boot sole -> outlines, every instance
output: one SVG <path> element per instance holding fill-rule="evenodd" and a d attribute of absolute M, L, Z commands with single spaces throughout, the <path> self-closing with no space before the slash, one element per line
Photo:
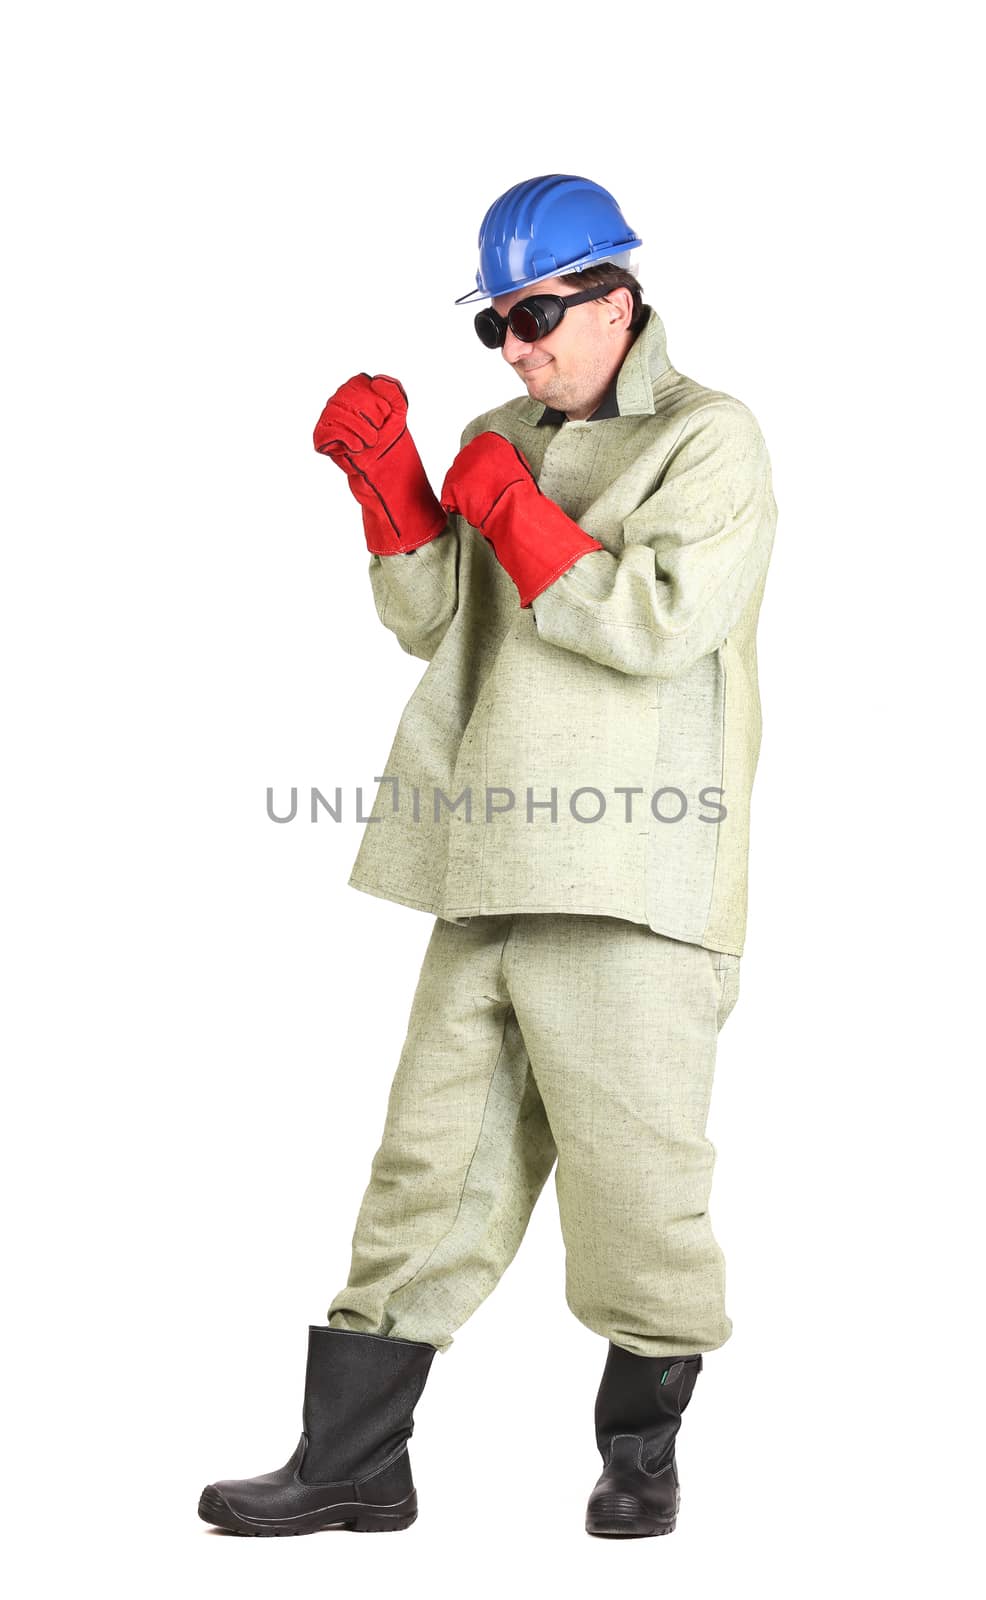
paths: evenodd
<path fill-rule="evenodd" d="M 587 1520 L 585 1527 L 587 1533 L 596 1537 L 613 1538 L 621 1538 L 659 1536 L 672 1533 L 676 1526 L 676 1520 L 666 1524 L 615 1523 L 594 1524 Z"/>
<path fill-rule="evenodd" d="M 355 1502 L 342 1502 L 315 1512 L 284 1520 L 245 1517 L 233 1510 L 219 1492 L 210 1486 L 203 1491 L 198 1506 L 200 1520 L 225 1531 L 252 1537 L 296 1536 L 334 1529 L 362 1532 L 397 1531 L 409 1527 L 417 1518 L 416 1492 L 399 1504 L 386 1507 L 377 1507 Z"/>
<path fill-rule="evenodd" d="M 656 1519 L 645 1512 L 639 1502 L 629 1495 L 613 1495 L 606 1499 L 601 1499 L 587 1510 L 585 1528 L 587 1533 L 601 1537 L 637 1537 L 660 1536 L 673 1532 L 676 1526 L 677 1514 L 668 1520 Z"/>

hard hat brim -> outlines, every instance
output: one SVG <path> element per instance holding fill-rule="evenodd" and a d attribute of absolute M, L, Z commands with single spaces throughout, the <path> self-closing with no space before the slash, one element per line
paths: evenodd
<path fill-rule="evenodd" d="M 616 248 L 608 244 L 546 274 L 505 284 L 500 287 L 488 289 L 478 286 L 453 302 L 457 305 L 493 298 L 546 281 L 550 278 L 565 276 L 591 264 L 600 264 L 618 257 L 628 256 L 642 245 L 642 239 L 635 235 Z"/>

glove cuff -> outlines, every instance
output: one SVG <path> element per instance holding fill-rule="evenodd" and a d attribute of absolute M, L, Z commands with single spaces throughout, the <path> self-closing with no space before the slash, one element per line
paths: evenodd
<path fill-rule="evenodd" d="M 522 610 L 528 608 L 532 601 L 586 553 L 604 548 L 601 542 L 589 535 L 553 501 L 542 493 L 532 479 L 510 485 L 485 520 L 481 532 L 492 543 L 496 557 L 517 586 Z"/>
<path fill-rule="evenodd" d="M 423 504 L 419 515 L 412 520 L 405 516 L 401 519 L 406 534 L 399 534 L 390 509 L 375 497 L 374 501 L 362 504 L 364 536 L 369 553 L 383 556 L 409 552 L 441 535 L 446 530 L 448 519 L 435 500 L 437 511 L 429 514 Z"/>

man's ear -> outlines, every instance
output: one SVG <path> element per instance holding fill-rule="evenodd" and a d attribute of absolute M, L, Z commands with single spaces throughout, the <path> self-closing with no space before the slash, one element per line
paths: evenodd
<path fill-rule="evenodd" d="M 600 300 L 599 304 L 603 307 L 609 309 L 607 319 L 610 325 L 620 323 L 628 329 L 632 321 L 633 315 L 633 298 L 630 290 L 624 286 L 617 286 Z"/>

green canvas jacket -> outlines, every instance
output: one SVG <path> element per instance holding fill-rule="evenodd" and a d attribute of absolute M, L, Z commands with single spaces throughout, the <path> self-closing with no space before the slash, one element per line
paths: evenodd
<path fill-rule="evenodd" d="M 596 413 L 574 422 L 527 396 L 515 398 L 468 423 L 460 443 L 494 430 L 521 448 L 542 491 L 605 547 L 578 560 L 525 609 L 489 543 L 456 513 L 439 537 L 409 553 L 370 557 L 369 576 L 378 615 L 405 651 L 429 663 L 402 715 L 350 876 L 351 886 L 462 924 L 477 915 L 540 911 L 607 915 L 642 923 L 665 935 L 740 956 L 745 940 L 750 796 L 762 737 L 755 632 L 777 520 L 769 458 L 757 421 L 740 400 L 700 385 L 670 366 L 661 317 L 648 305 L 646 320 Z"/>

